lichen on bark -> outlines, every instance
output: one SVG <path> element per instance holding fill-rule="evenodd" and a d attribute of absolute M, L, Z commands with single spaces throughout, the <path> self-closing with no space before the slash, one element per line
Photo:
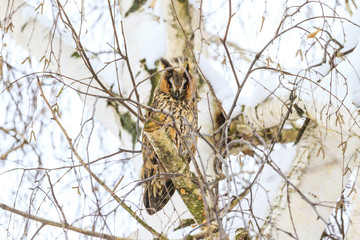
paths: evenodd
<path fill-rule="evenodd" d="M 190 212 L 193 216 L 195 220 L 198 224 L 202 224 L 206 219 L 206 214 L 202 195 L 198 184 L 196 184 L 197 178 L 195 174 L 191 172 L 189 166 L 188 161 L 178 154 L 178 151 L 173 142 L 168 135 L 164 127 L 162 127 L 153 131 L 145 131 L 145 133 L 152 145 L 155 151 L 161 162 L 165 168 L 169 173 L 180 174 L 180 176 L 174 177 L 173 176 L 172 180 L 176 189 Z"/>

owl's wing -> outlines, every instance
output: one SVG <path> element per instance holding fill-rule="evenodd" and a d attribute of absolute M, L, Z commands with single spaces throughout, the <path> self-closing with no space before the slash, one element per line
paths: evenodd
<path fill-rule="evenodd" d="M 168 116 L 162 113 L 151 112 L 153 113 L 149 114 L 146 122 L 144 126 L 144 131 L 148 132 L 152 132 L 157 130 L 161 128 L 168 120 Z"/>
<path fill-rule="evenodd" d="M 151 215 L 157 212 L 163 208 L 170 199 L 174 193 L 175 188 L 171 179 L 166 179 L 166 176 L 162 176 L 156 177 L 157 174 L 166 173 L 166 171 L 160 162 L 152 146 L 147 137 L 143 134 L 143 161 L 144 161 L 141 174 L 142 179 L 146 179 L 154 177 L 145 182 L 145 189 L 143 199 L 145 208 L 147 212 Z"/>

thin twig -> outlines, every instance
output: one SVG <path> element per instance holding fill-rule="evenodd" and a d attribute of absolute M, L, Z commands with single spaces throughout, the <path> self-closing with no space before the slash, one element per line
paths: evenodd
<path fill-rule="evenodd" d="M 93 231 L 91 231 L 76 227 L 65 222 L 61 223 L 57 222 L 47 219 L 34 215 L 28 213 L 9 206 L 2 203 L 0 203 L 0 208 L 6 211 L 8 211 L 21 216 L 25 218 L 33 220 L 42 223 L 43 225 L 47 225 L 56 227 L 76 232 L 80 233 L 84 235 L 100 238 L 104 239 L 115 240 L 128 240 L 125 238 L 123 238 L 110 235 Z M 37 231 L 38 232 L 42 227 Z"/>
<path fill-rule="evenodd" d="M 79 154 L 74 147 L 72 141 L 67 132 L 58 119 L 56 114 L 49 103 L 45 96 L 43 91 L 41 85 L 39 78 L 37 78 L 38 83 L 41 94 L 41 95 L 52 114 L 53 118 L 52 119 L 56 121 L 57 125 L 58 125 L 65 136 L 68 142 L 70 148 L 72 152 L 76 157 L 81 164 L 98 183 L 116 200 L 133 218 L 146 229 L 153 234 L 158 237 L 166 238 L 160 234 L 151 227 L 139 217 L 138 217 L 136 213 L 115 194 L 96 174 L 92 171 Z"/>

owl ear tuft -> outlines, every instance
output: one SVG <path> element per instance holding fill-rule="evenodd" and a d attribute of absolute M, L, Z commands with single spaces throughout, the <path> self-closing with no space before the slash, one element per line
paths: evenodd
<path fill-rule="evenodd" d="M 187 70 L 185 71 L 189 72 L 191 65 L 189 59 L 186 57 L 184 58 L 184 62 L 183 67 Z"/>
<path fill-rule="evenodd" d="M 169 61 L 163 58 L 160 58 L 160 62 L 161 62 L 163 68 L 166 69 L 164 68 L 172 67 L 172 66 Z"/>

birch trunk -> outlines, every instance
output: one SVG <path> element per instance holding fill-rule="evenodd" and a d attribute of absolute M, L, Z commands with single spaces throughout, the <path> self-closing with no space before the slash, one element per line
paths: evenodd
<path fill-rule="evenodd" d="M 346 239 L 348 240 L 357 239 L 360 235 L 360 198 L 359 194 L 360 186 L 359 162 L 359 158 L 358 153 L 359 155 L 359 149 L 356 150 L 358 168 L 356 173 L 356 177 L 354 181 L 354 185 L 352 187 L 352 194 L 350 198 L 350 202 L 351 202 L 349 211 L 350 213 L 350 221 L 349 226 L 346 233 Z"/>
<path fill-rule="evenodd" d="M 341 142 L 335 140 L 342 138 L 338 134 L 330 133 L 324 138 L 321 137 L 319 129 L 313 125 L 297 148 L 297 154 L 287 176 L 287 180 L 283 183 L 279 192 L 272 206 L 271 214 L 267 219 L 269 222 L 264 225 L 264 233 L 272 238 L 281 239 L 289 239 L 293 237 L 300 239 L 320 239 L 321 236 L 328 222 L 329 217 L 331 213 L 340 199 L 344 186 L 348 179 L 350 174 L 346 172 L 345 167 L 352 169 L 354 161 L 353 156 L 354 146 L 356 146 L 356 138 L 352 138 L 347 141 L 348 147 L 346 150 L 340 147 Z"/>
<path fill-rule="evenodd" d="M 254 209 L 248 213 L 251 217 L 255 214 L 256 218 L 249 218 L 253 223 L 262 221 L 257 218 L 264 219 L 264 224 L 260 232 L 270 239 L 289 239 L 294 238 L 305 239 L 320 238 L 328 222 L 329 217 L 341 196 L 344 186 L 355 166 L 356 153 L 359 146 L 358 137 L 359 126 L 355 120 L 357 115 L 356 111 L 350 112 L 346 109 L 339 109 L 322 104 L 312 107 L 312 103 L 299 100 L 297 104 L 306 114 L 310 119 L 314 119 L 306 129 L 301 141 L 296 145 L 296 156 L 292 159 L 274 159 L 264 155 L 265 167 L 259 182 L 260 188 L 254 188 L 251 195 L 248 199 L 250 206 L 244 200 L 242 209 Z M 233 127 L 251 138 L 254 129 L 259 130 L 259 136 L 266 125 L 269 130 L 275 126 L 275 130 L 286 114 L 290 106 L 285 107 L 286 98 L 280 99 L 272 99 L 260 104 L 254 108 L 248 108 L 244 106 L 243 114 L 235 121 Z M 288 118 L 288 122 L 295 122 L 300 117 L 293 108 Z M 286 140 L 282 139 L 284 143 L 294 141 L 294 132 L 296 136 L 298 131 L 289 130 L 291 134 L 286 136 Z M 269 205 L 266 209 L 266 198 L 270 201 Z M 268 141 L 264 135 L 263 145 Z M 330 111 L 320 111 L 316 109 L 327 109 Z M 251 123 L 251 129 L 246 123 Z M 342 120 L 337 122 L 340 115 Z M 270 139 L 275 137 L 270 134 Z"/>

